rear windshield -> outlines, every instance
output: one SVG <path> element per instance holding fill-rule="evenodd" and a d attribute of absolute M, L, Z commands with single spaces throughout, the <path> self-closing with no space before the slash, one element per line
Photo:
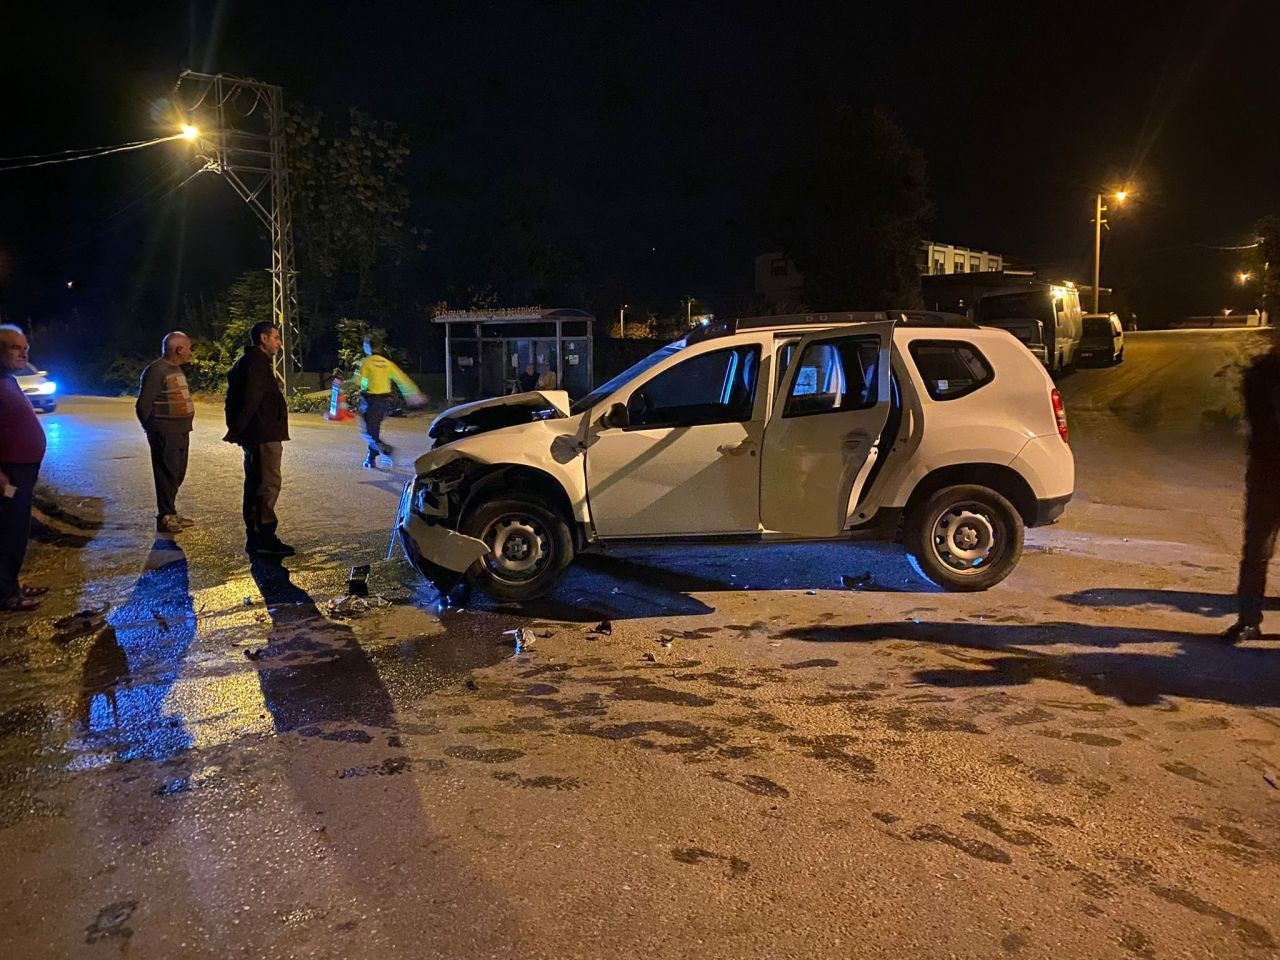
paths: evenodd
<path fill-rule="evenodd" d="M 1083 323 L 1083 327 L 1084 335 L 1096 338 L 1106 338 L 1111 336 L 1111 327 L 1109 319 L 1105 318 L 1086 318 Z"/>

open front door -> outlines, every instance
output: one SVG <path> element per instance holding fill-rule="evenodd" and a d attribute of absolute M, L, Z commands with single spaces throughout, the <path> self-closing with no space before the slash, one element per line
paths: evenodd
<path fill-rule="evenodd" d="M 836 537 L 845 528 L 851 497 L 874 461 L 876 447 L 890 411 L 892 322 L 882 322 L 808 335 L 796 347 L 764 434 L 761 486 L 761 519 L 765 530 L 806 537 Z"/>

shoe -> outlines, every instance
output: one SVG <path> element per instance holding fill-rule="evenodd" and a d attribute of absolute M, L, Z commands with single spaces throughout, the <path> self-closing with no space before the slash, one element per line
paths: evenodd
<path fill-rule="evenodd" d="M 185 528 L 179 519 L 176 515 L 168 515 L 158 519 L 156 526 L 157 532 L 171 534 L 177 534 L 183 532 Z"/>
<path fill-rule="evenodd" d="M 174 514 L 175 517 L 180 525 L 185 528 L 193 527 L 197 525 L 193 519 L 180 515 Z"/>
<path fill-rule="evenodd" d="M 377 465 L 377 459 L 375 455 L 370 453 L 363 462 L 363 467 L 366 469 L 376 469 Z"/>
<path fill-rule="evenodd" d="M 275 536 L 258 542 L 256 549 L 247 551 L 261 555 L 278 556 L 284 557 L 296 555 L 296 549 L 285 543 Z"/>
<path fill-rule="evenodd" d="M 1223 643 L 1231 645 L 1258 640 L 1261 636 L 1260 626 L 1238 621 L 1218 637 Z"/>

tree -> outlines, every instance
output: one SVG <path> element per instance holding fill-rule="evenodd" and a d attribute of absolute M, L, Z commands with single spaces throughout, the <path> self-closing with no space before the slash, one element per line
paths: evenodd
<path fill-rule="evenodd" d="M 248 343 L 248 332 L 254 324 L 272 318 L 272 289 L 270 273 L 260 269 L 243 273 L 207 312 L 212 315 L 212 327 L 205 336 L 203 330 L 193 334 L 194 338 L 189 379 L 193 389 L 215 391 L 225 389 L 227 372 L 239 357 Z"/>
<path fill-rule="evenodd" d="M 338 317 L 350 314 L 385 318 L 401 309 L 405 303 L 404 268 L 410 259 L 426 249 L 422 231 L 408 223 L 409 200 L 404 181 L 404 167 L 409 154 L 407 142 L 395 124 L 377 120 L 353 108 L 345 122 L 328 121 L 319 110 L 293 104 L 286 121 L 301 313 L 300 324 L 303 343 L 311 346 L 319 337 L 333 334 Z"/>
<path fill-rule="evenodd" d="M 876 309 L 917 306 L 921 302 L 916 254 L 933 207 L 928 198 L 924 157 L 887 113 L 880 109 L 856 109 L 845 106 L 837 110 L 829 127 L 809 149 L 799 150 L 775 181 L 767 204 L 766 231 L 805 275 L 805 301 L 812 310 Z"/>

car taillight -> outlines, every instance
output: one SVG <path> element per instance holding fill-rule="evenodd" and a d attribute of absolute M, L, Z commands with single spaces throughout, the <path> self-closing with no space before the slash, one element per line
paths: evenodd
<path fill-rule="evenodd" d="M 1051 390 L 1051 402 L 1059 434 L 1064 442 L 1069 442 L 1068 435 L 1068 424 L 1063 401 L 1059 390 L 1055 388 Z"/>

